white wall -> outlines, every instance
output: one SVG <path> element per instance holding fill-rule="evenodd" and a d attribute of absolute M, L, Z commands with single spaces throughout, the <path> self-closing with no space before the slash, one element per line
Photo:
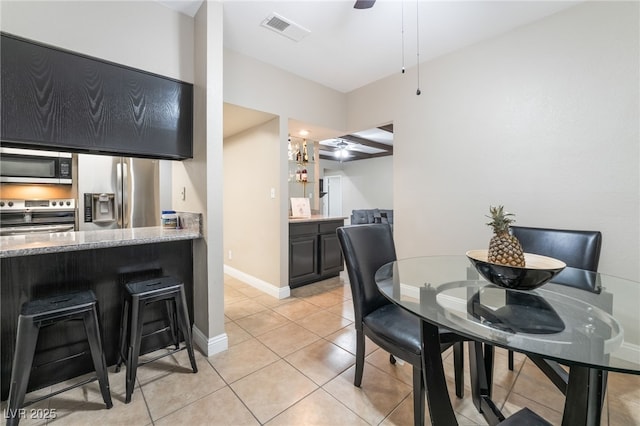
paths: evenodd
<path fill-rule="evenodd" d="M 415 96 L 416 69 L 409 69 L 407 75 L 391 77 L 349 93 L 349 128 L 366 128 L 373 123 L 394 121 L 394 229 L 399 257 L 443 253 L 464 253 L 467 249 L 487 247 L 491 231 L 485 224 L 490 205 L 504 204 L 507 210 L 515 213 L 519 225 L 601 230 L 604 236 L 600 271 L 640 280 L 640 258 L 639 43 L 638 2 L 586 2 L 543 20 L 421 65 L 422 96 Z"/>
<path fill-rule="evenodd" d="M 353 209 L 368 209 L 372 208 L 393 209 L 393 156 L 382 157 L 341 163 L 337 161 L 327 160 L 321 160 L 320 166 L 324 171 L 324 176 L 341 176 L 342 194 L 342 215 L 349 218 Z M 350 218 L 345 223 L 350 223 Z"/>
<path fill-rule="evenodd" d="M 277 159 L 278 163 L 271 165 L 279 171 L 279 186 L 276 191 L 280 214 L 278 223 L 265 224 L 265 226 L 277 227 L 279 233 L 280 267 L 280 287 L 288 286 L 288 220 L 289 202 L 288 197 L 282 195 L 288 193 L 288 172 L 287 139 L 289 131 L 288 124 L 290 118 L 328 129 L 346 130 L 346 95 L 313 82 L 309 81 L 267 64 L 229 50 L 224 50 L 224 101 L 241 107 L 270 113 L 279 117 L 279 142 Z M 253 278 L 248 276 L 244 280 Z"/>
<path fill-rule="evenodd" d="M 193 46 L 193 19 L 183 14 L 178 13 L 152 1 L 21 1 L 3 0 L 0 4 L 0 24 L 2 31 L 51 45 L 188 82 L 193 82 L 194 51 Z"/>
<path fill-rule="evenodd" d="M 223 232 L 223 98 L 222 94 L 223 80 L 222 53 L 223 47 L 222 2 L 206 1 L 195 16 L 195 54 L 194 115 L 194 159 L 174 164 L 174 185 L 185 182 L 194 188 L 194 193 L 200 201 L 204 196 L 205 204 L 194 204 L 204 215 L 204 240 L 198 240 L 194 246 L 194 272 L 200 280 L 196 282 L 194 307 L 199 310 L 195 313 L 194 341 L 209 355 L 228 349 L 228 342 L 224 327 L 224 286 L 222 244 Z M 185 173 L 180 178 L 180 172 Z"/>
<path fill-rule="evenodd" d="M 285 123 L 290 118 L 309 123 L 329 129 L 341 130 L 346 129 L 347 110 L 346 105 L 346 95 L 267 64 L 229 50 L 224 50 L 224 98 L 225 102 L 252 109 L 272 113 L 285 118 Z M 284 134 L 284 159 L 287 160 L 286 141 L 287 135 Z"/>
<path fill-rule="evenodd" d="M 279 120 L 277 118 L 230 137 L 224 139 L 224 242 L 225 264 L 251 276 L 275 288 L 287 284 L 287 277 L 280 278 L 280 251 L 273 248 L 279 247 L 279 228 L 273 225 L 279 223 L 281 214 L 278 200 L 281 196 L 271 198 L 271 188 L 279 188 L 279 171 L 277 166 L 279 153 Z M 233 255 L 229 259 L 229 251 Z"/>

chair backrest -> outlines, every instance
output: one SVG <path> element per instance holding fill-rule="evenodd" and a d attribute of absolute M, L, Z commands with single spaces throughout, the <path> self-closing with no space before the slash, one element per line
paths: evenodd
<path fill-rule="evenodd" d="M 568 267 L 589 271 L 597 272 L 602 242 L 602 234 L 598 231 L 587 231 L 554 229 L 512 226 L 513 235 L 519 240 L 525 252 L 552 257 L 560 260 L 566 263 Z M 568 273 L 575 275 L 576 271 L 569 271 L 565 274 L 561 273 L 554 282 L 594 291 L 597 284 L 595 279 L 577 279 Z"/>
<path fill-rule="evenodd" d="M 598 267 L 602 240 L 602 234 L 598 231 L 586 231 L 553 229 L 512 226 L 513 235 L 519 240 L 525 252 L 543 255 L 555 258 L 564 262 L 570 267 L 593 271 L 597 271 Z"/>
<path fill-rule="evenodd" d="M 382 295 L 375 284 L 374 275 L 381 266 L 396 259 L 396 251 L 390 226 L 386 224 L 363 224 L 340 227 L 336 230 L 344 256 L 351 288 L 355 314 L 355 325 L 357 329 L 362 329 L 362 318 L 378 308 L 391 302 Z"/>

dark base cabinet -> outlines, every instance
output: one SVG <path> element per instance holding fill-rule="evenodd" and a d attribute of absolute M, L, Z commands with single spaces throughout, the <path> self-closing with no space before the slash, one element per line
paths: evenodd
<path fill-rule="evenodd" d="M 295 288 L 337 275 L 344 269 L 344 265 L 342 253 L 336 233 L 337 228 L 344 225 L 344 220 L 333 220 L 329 221 L 289 223 L 289 284 L 291 288 Z"/>
<path fill-rule="evenodd" d="M 193 324 L 193 269 L 192 240 L 157 243 L 16 257 L 0 258 L 1 285 L 0 298 L 2 321 L 0 327 L 2 343 L 1 360 L 1 400 L 7 399 L 9 391 L 12 361 L 15 349 L 17 322 L 21 306 L 25 301 L 81 290 L 92 290 L 97 296 L 106 362 L 110 366 L 116 364 L 122 313 L 122 282 L 164 275 L 174 276 L 184 283 L 190 320 Z M 40 332 L 34 365 L 40 366 L 32 371 L 28 391 L 38 389 L 92 371 L 93 367 L 82 322 L 68 321 L 63 324 L 56 324 L 43 328 Z M 144 335 L 167 326 L 163 322 L 166 317 L 165 304 L 151 304 L 145 314 Z M 166 333 L 156 333 L 146 341 L 141 350 L 141 354 L 172 341 Z M 88 353 L 69 362 L 53 363 L 51 361 L 71 356 L 84 351 Z"/>
<path fill-rule="evenodd" d="M 344 269 L 344 261 L 338 238 L 334 230 L 333 234 L 319 236 L 320 258 L 321 263 L 319 264 L 320 275 L 337 274 Z"/>

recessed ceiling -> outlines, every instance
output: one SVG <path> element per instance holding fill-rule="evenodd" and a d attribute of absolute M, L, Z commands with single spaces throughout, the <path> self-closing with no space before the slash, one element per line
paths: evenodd
<path fill-rule="evenodd" d="M 366 130 L 319 141 L 319 154 L 321 159 L 348 161 L 352 161 L 393 155 L 393 124 L 389 124 L 377 128 Z M 346 151 L 342 157 L 339 156 L 343 150 Z"/>

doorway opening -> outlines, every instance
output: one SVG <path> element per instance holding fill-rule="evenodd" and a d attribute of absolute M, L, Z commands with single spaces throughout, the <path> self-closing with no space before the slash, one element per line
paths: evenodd
<path fill-rule="evenodd" d="M 328 193 L 325 197 L 325 202 L 323 203 L 324 209 L 323 214 L 327 217 L 335 217 L 342 216 L 342 185 L 341 176 L 337 175 L 335 176 L 325 176 L 324 181 L 324 190 Z"/>

